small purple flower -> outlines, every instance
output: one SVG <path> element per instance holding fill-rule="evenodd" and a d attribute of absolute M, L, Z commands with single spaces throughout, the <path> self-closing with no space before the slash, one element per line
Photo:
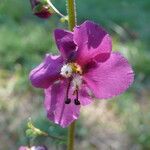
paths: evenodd
<path fill-rule="evenodd" d="M 41 64 L 31 71 L 30 75 L 30 79 L 33 85 L 38 88 L 45 88 L 45 100 L 44 104 L 46 109 L 48 118 L 52 121 L 62 126 L 62 127 L 66 127 L 79 117 L 79 111 L 81 105 L 87 105 L 91 103 L 93 95 L 99 99 L 106 99 L 111 98 L 120 94 L 124 92 L 132 83 L 134 79 L 134 74 L 132 69 L 127 60 L 118 52 L 112 52 L 112 43 L 111 38 L 107 32 L 101 27 L 91 21 L 87 21 L 79 26 L 75 27 L 73 32 L 67 31 L 68 30 L 56 29 L 54 34 L 57 46 L 60 52 L 60 56 L 54 56 L 47 54 L 44 60 Z"/>
<path fill-rule="evenodd" d="M 34 146 L 30 147 L 30 148 L 25 146 L 22 146 L 18 149 L 21 150 L 49 150 L 44 146 Z"/>
<path fill-rule="evenodd" d="M 28 150 L 28 147 L 24 146 L 21 146 L 21 148 L 20 146 L 18 150 Z"/>

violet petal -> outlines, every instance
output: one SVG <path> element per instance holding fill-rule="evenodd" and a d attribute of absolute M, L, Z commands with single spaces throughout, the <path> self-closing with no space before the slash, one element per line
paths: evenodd
<path fill-rule="evenodd" d="M 134 79 L 134 74 L 132 69 L 126 58 L 125 58 L 118 52 L 114 52 L 116 53 L 112 53 L 110 57 L 107 61 L 103 63 L 99 63 L 97 68 L 90 69 L 85 75 L 84 73 L 84 80 L 97 98 L 103 98 L 105 99 L 110 98 L 114 96 L 116 96 L 124 92 L 132 83 Z"/>
<path fill-rule="evenodd" d="M 69 61 L 73 60 L 75 56 L 74 56 L 75 54 L 76 46 L 73 40 L 73 33 L 69 31 L 60 29 L 56 29 L 54 32 L 54 34 L 56 42 L 58 48 L 61 53 L 61 55 L 62 55 L 64 59 Z"/>
<path fill-rule="evenodd" d="M 92 99 L 90 94 L 89 91 L 88 87 L 86 85 L 82 84 L 81 88 L 79 90 L 79 100 L 82 106 L 84 106 L 88 105 L 92 103 Z"/>
<path fill-rule="evenodd" d="M 54 82 L 58 79 L 60 78 L 60 71 L 63 64 L 63 60 L 61 56 L 53 56 L 49 54 L 47 54 L 43 62 L 38 66 L 31 71 L 29 77 L 31 81 L 32 85 L 38 88 L 47 88 Z"/>
<path fill-rule="evenodd" d="M 21 146 L 21 148 L 20 146 L 18 150 L 28 150 L 28 147 L 24 146 Z"/>
<path fill-rule="evenodd" d="M 52 121 L 57 124 L 58 124 L 63 128 L 68 126 L 75 120 L 79 117 L 79 114 L 80 106 L 78 106 L 74 104 L 72 92 L 69 93 L 69 97 L 72 100 L 70 104 L 65 104 L 66 94 L 67 87 L 67 83 L 66 80 L 64 81 L 60 81 L 58 84 L 58 82 L 51 86 L 47 89 L 45 89 L 45 100 L 44 105 L 46 109 L 47 113 L 47 117 Z"/>
<path fill-rule="evenodd" d="M 83 65 L 87 63 L 92 59 L 94 59 L 100 62 L 103 62 L 109 58 L 112 48 L 112 43 L 111 38 L 107 32 L 101 27 L 93 22 L 89 21 L 87 21 L 82 24 L 81 25 L 74 28 L 74 41 L 77 45 L 78 46 L 77 55 L 77 62 L 81 65 Z"/>

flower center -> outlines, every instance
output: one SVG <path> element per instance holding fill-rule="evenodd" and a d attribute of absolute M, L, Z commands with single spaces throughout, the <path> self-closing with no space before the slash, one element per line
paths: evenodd
<path fill-rule="evenodd" d="M 63 77 L 68 78 L 69 78 L 74 74 L 80 74 L 81 76 L 82 72 L 81 66 L 76 63 L 67 63 L 69 64 L 65 64 L 61 69 L 61 73 L 60 73 Z"/>
<path fill-rule="evenodd" d="M 70 64 L 68 64 L 64 65 L 61 69 L 61 73 L 60 73 L 63 77 L 67 78 L 71 77 L 73 72 L 72 68 Z"/>
<path fill-rule="evenodd" d="M 65 64 L 61 69 L 61 73 L 60 73 L 63 77 L 68 78 L 70 78 L 69 81 L 67 89 L 66 94 L 65 104 L 69 104 L 71 103 L 71 99 L 67 96 L 69 96 L 69 90 L 71 85 L 72 85 L 72 89 L 73 91 L 72 95 L 75 95 L 76 96 L 74 100 L 74 104 L 76 105 L 80 105 L 80 102 L 78 98 L 78 91 L 82 83 L 82 71 L 81 66 L 76 63 L 67 63 L 69 64 Z"/>

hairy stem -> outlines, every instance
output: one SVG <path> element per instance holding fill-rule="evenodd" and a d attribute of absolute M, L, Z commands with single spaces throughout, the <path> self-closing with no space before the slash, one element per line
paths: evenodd
<path fill-rule="evenodd" d="M 67 150 L 74 150 L 74 143 L 75 129 L 75 121 L 69 126 L 68 133 L 68 141 Z"/>
<path fill-rule="evenodd" d="M 76 24 L 76 9 L 75 0 L 67 0 L 67 4 L 68 18 L 68 22 L 69 30 L 71 30 L 71 32 Z"/>
<path fill-rule="evenodd" d="M 67 5 L 68 19 L 68 24 L 69 30 L 73 31 L 73 29 L 75 26 L 77 21 L 76 20 L 76 9 L 75 0 L 67 0 Z M 67 150 L 74 150 L 74 143 L 75 129 L 75 121 L 69 126 L 68 133 L 68 141 Z"/>

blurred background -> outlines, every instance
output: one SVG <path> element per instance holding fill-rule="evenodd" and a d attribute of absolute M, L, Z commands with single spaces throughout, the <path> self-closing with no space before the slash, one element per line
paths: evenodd
<path fill-rule="evenodd" d="M 100 100 L 93 103 L 92 105 L 82 108 L 80 118 L 78 121 L 76 132 L 76 150 L 150 150 L 150 43 L 150 0 L 77 0 L 78 24 L 79 24 L 88 19 L 97 22 L 107 29 L 112 36 L 113 40 L 113 50 L 119 50 L 127 57 L 132 65 L 135 72 L 135 80 L 133 85 L 129 88 L 127 92 L 111 100 Z M 31 69 L 40 63 L 46 53 L 57 53 L 57 49 L 54 42 L 53 35 L 53 31 L 56 27 L 63 28 L 67 28 L 66 24 L 62 25 L 59 21 L 59 17 L 55 15 L 48 20 L 43 20 L 33 16 L 29 0 L 1 0 L 0 3 L 0 150 L 17 150 L 20 145 L 27 145 L 27 139 L 25 135 L 26 126 L 28 118 L 31 117 L 35 126 L 47 132 L 52 135 L 66 136 L 67 129 L 62 129 L 47 120 L 43 106 L 43 91 L 33 88 L 28 80 L 28 75 Z M 49 150 L 62 150 L 66 148 L 63 143 L 58 141 L 56 142 L 52 139 L 36 138 L 30 142 L 35 145 L 39 143 L 49 146 Z M 53 0 L 54 5 L 63 13 L 66 14 L 65 7 L 65 0 Z"/>

